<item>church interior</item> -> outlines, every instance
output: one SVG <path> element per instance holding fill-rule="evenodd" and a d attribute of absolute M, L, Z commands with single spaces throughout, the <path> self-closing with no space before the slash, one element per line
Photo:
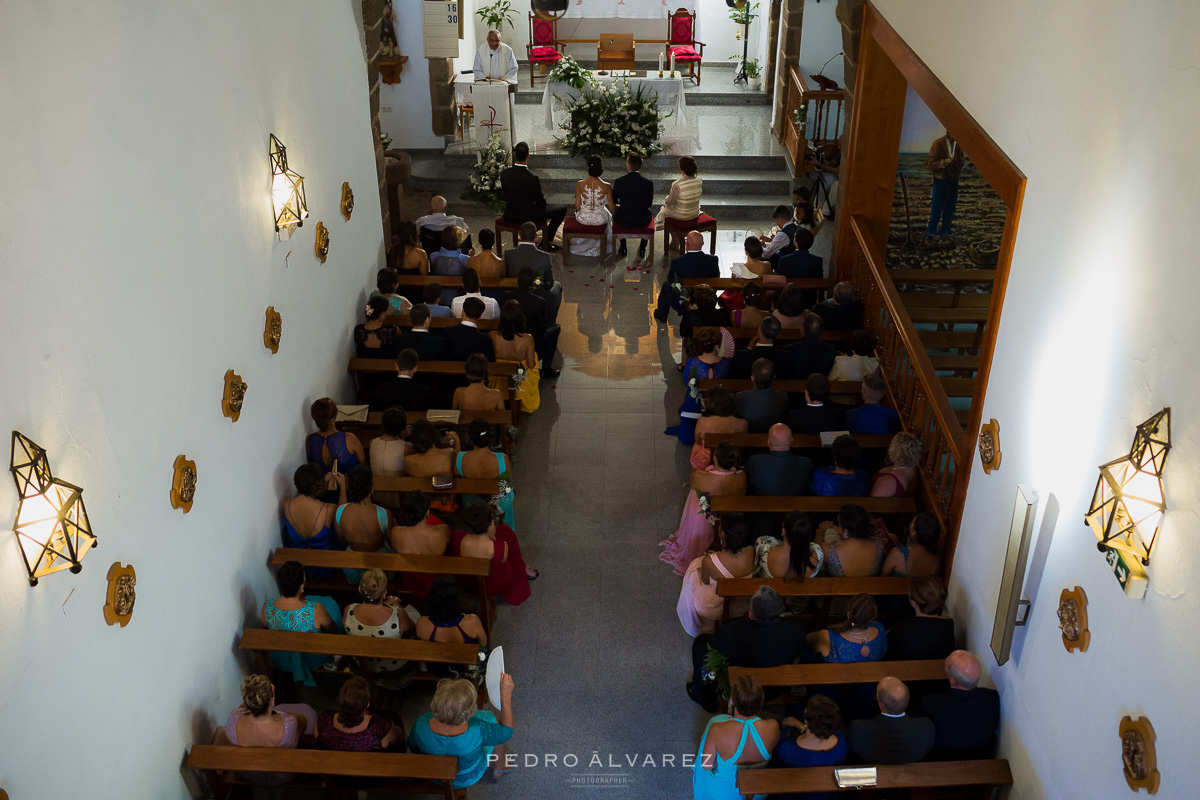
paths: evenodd
<path fill-rule="evenodd" d="M 1190 670 L 1200 659 L 1200 604 L 1186 577 L 1200 565 L 1200 512 L 1187 475 L 1200 464 L 1200 381 L 1184 352 L 1200 324 L 1189 310 L 1200 234 L 1200 6 L 1175 0 L 1046 4 L 1023 0 L 268 0 L 258 2 L 49 4 L 10 0 L 0 30 L 0 132 L 9 155 L 0 171 L 0 332 L 7 343 L 0 420 L 11 432 L 10 481 L 0 492 L 0 631 L 0 798 L 729 798 L 1190 798 L 1186 728 L 1200 707 Z"/>

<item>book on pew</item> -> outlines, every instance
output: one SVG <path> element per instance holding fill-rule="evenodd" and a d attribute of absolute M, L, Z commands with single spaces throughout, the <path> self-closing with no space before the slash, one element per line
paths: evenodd
<path fill-rule="evenodd" d="M 440 474 L 442 475 L 437 475 L 432 478 L 432 486 L 434 490 L 445 490 L 452 489 L 454 484 L 454 478 L 452 474 Z"/>
<path fill-rule="evenodd" d="M 859 788 L 877 785 L 877 772 L 875 767 L 849 767 L 835 769 L 834 774 L 839 788 Z"/>
<path fill-rule="evenodd" d="M 426 412 L 426 418 L 429 422 L 454 425 L 459 424 L 461 414 L 461 410 L 441 409 L 431 409 Z"/>
<path fill-rule="evenodd" d="M 827 448 L 831 447 L 834 441 L 839 437 L 843 435 L 850 435 L 849 430 L 843 430 L 841 431 L 826 431 L 819 434 L 821 446 Z"/>
<path fill-rule="evenodd" d="M 368 421 L 369 405 L 338 405 L 337 408 L 336 422 L 348 422 L 365 423 Z"/>

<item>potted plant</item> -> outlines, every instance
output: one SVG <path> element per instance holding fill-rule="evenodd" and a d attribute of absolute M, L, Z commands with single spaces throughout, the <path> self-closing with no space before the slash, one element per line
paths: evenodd
<path fill-rule="evenodd" d="M 757 59 L 747 59 L 744 64 L 744 68 L 748 81 L 748 86 L 750 90 L 756 92 L 761 90 L 762 83 L 761 79 L 762 77 L 759 63 Z"/>
<path fill-rule="evenodd" d="M 510 29 L 514 28 L 513 18 L 514 12 L 510 0 L 498 0 L 490 5 L 484 5 L 477 9 L 476 14 L 489 30 L 493 29 L 502 32 L 503 25 L 507 24 Z"/>
<path fill-rule="evenodd" d="M 731 7 L 729 11 L 729 18 L 738 26 L 735 32 L 735 39 L 740 41 L 743 35 L 743 31 L 758 15 L 754 13 L 759 7 L 759 2 L 751 3 L 747 2 L 740 8 Z"/>

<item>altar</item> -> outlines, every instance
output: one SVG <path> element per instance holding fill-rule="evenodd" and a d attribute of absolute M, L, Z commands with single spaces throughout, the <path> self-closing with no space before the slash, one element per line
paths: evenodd
<path fill-rule="evenodd" d="M 493 129 L 500 133 L 502 148 L 509 150 L 517 140 L 514 134 L 514 114 L 513 101 L 516 86 L 503 82 L 475 82 L 472 75 L 455 75 L 453 83 L 455 92 L 456 104 L 460 107 L 471 105 L 473 112 L 473 138 L 477 147 L 484 148 Z M 471 136 L 464 130 L 464 140 Z"/>
<path fill-rule="evenodd" d="M 598 83 L 610 85 L 619 80 L 627 80 L 631 94 L 641 89 L 646 96 L 653 94 L 656 98 L 656 104 L 660 109 L 670 112 L 670 125 L 679 126 L 686 122 L 686 106 L 683 80 L 680 72 L 668 73 L 664 71 L 662 78 L 658 77 L 658 72 L 630 71 L 615 71 L 609 74 L 589 73 Z M 547 82 L 543 97 L 546 127 L 556 131 L 563 117 L 565 103 L 579 99 L 581 91 L 565 83 Z M 584 87 L 584 92 L 594 91 L 589 84 Z"/>

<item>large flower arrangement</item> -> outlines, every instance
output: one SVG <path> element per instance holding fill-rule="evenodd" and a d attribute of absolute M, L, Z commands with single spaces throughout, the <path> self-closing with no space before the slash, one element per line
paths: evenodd
<path fill-rule="evenodd" d="M 619 81 L 611 85 L 601 84 L 594 87 L 567 106 L 568 117 L 560 126 L 567 134 L 559 141 L 567 152 L 575 156 L 594 155 L 620 157 L 632 152 L 645 155 L 661 149 L 660 138 L 663 122 L 670 114 L 659 109 L 654 95 L 646 96 L 640 87 L 636 92 L 631 92 L 627 81 Z"/>
<path fill-rule="evenodd" d="M 564 56 L 547 76 L 548 83 L 562 83 L 570 86 L 577 90 L 582 90 L 585 85 L 594 81 L 591 71 L 584 68 L 571 56 Z"/>
<path fill-rule="evenodd" d="M 469 188 L 462 194 L 462 199 L 481 203 L 493 210 L 499 212 L 503 210 L 505 203 L 500 184 L 500 172 L 507 167 L 507 151 L 502 145 L 500 133 L 493 128 L 486 145 L 480 153 L 478 162 L 469 178 Z"/>

